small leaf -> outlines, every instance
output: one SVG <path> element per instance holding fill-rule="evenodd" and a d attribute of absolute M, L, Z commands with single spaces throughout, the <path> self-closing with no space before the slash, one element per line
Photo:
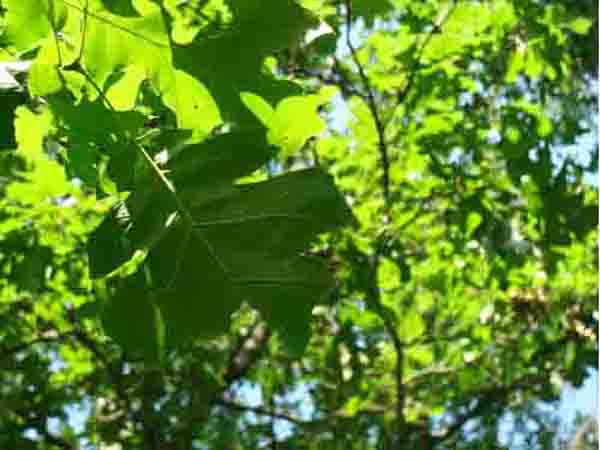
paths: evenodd
<path fill-rule="evenodd" d="M 18 142 L 22 152 L 25 151 L 37 152 L 41 150 L 41 139 L 40 134 L 47 130 L 50 126 L 44 127 L 42 123 L 37 126 L 36 121 L 40 118 L 21 105 L 27 102 L 27 96 L 24 92 L 10 91 L 0 92 L 0 101 L 3 105 L 0 109 L 0 149 L 15 147 Z M 24 124 L 19 128 L 19 122 Z M 26 134 L 23 130 L 28 129 Z"/>
<path fill-rule="evenodd" d="M 466 234 L 471 236 L 473 232 L 478 228 L 482 221 L 482 218 L 480 214 L 472 211 L 467 215 L 466 222 Z"/>
<path fill-rule="evenodd" d="M 352 3 L 354 18 L 362 17 L 369 26 L 373 25 L 374 20 L 378 17 L 382 17 L 389 12 L 394 9 L 394 7 L 390 0 L 354 0 Z"/>
<path fill-rule="evenodd" d="M 592 20 L 582 17 L 578 17 L 570 22 L 568 25 L 568 28 L 577 34 L 583 35 L 587 34 L 589 30 L 592 25 Z"/>
<path fill-rule="evenodd" d="M 275 115 L 275 111 L 268 102 L 267 102 L 261 97 L 250 92 L 242 92 L 240 95 L 242 101 L 245 105 L 260 121 L 264 126 L 268 128 L 273 122 Z"/>
<path fill-rule="evenodd" d="M 411 309 L 410 311 L 406 312 L 402 318 L 401 323 L 399 328 L 399 332 L 402 338 L 407 340 L 416 338 L 420 336 L 425 330 L 425 324 L 421 315 L 417 310 Z"/>

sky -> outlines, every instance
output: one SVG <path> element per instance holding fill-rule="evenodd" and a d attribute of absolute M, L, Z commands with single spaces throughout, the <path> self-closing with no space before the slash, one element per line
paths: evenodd
<path fill-rule="evenodd" d="M 577 412 L 585 414 L 594 415 L 598 416 L 598 371 L 594 371 L 582 386 L 578 388 L 566 385 L 563 389 L 559 411 L 564 422 L 568 423 L 575 419 Z"/>

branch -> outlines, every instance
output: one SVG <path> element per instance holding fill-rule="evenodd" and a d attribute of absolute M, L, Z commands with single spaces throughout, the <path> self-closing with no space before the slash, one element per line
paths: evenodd
<path fill-rule="evenodd" d="M 395 378 L 396 388 L 396 435 L 399 439 L 403 439 L 406 431 L 406 421 L 404 413 L 405 403 L 404 359 L 404 354 L 405 346 L 400 337 L 395 325 L 393 314 L 381 301 L 381 297 L 376 278 L 377 271 L 380 260 L 380 248 L 377 252 L 371 264 L 369 290 L 366 294 L 366 301 L 369 307 L 382 319 L 384 328 L 392 342 L 396 356 Z"/>
<path fill-rule="evenodd" d="M 591 433 L 597 438 L 598 432 L 598 424 L 594 417 L 590 417 L 584 421 L 584 422 L 578 429 L 569 446 L 569 450 L 583 450 L 584 448 L 586 436 Z"/>
<path fill-rule="evenodd" d="M 488 385 L 471 394 L 466 392 L 464 396 L 470 403 L 474 397 L 478 401 L 474 407 L 468 409 L 468 411 L 462 414 L 455 415 L 454 423 L 448 427 L 442 435 L 434 438 L 436 445 L 453 438 L 469 420 L 473 419 L 480 415 L 487 409 L 494 406 L 503 404 L 511 393 L 519 389 L 528 387 L 533 384 L 537 384 L 544 380 L 545 375 L 533 377 L 529 375 L 517 380 L 513 383 L 509 385 Z"/>
<path fill-rule="evenodd" d="M 249 371 L 259 359 L 262 354 L 271 335 L 271 330 L 263 324 L 257 324 L 249 335 L 245 338 L 240 340 L 239 344 L 235 351 L 233 352 L 223 378 L 225 386 L 224 391 L 237 381 L 245 377 Z"/>
<path fill-rule="evenodd" d="M 315 78 L 324 84 L 335 86 L 339 88 L 343 97 L 348 98 L 354 96 L 362 98 L 366 101 L 366 98 L 364 94 L 353 87 L 343 76 L 337 67 L 337 62 L 335 62 L 332 68 L 332 74 L 328 76 L 319 71 L 311 71 L 303 67 L 298 67 L 294 68 L 293 74 L 302 77 L 311 77 Z"/>
<path fill-rule="evenodd" d="M 385 138 L 385 126 L 380 116 L 372 86 L 370 81 L 358 57 L 357 51 L 351 41 L 350 32 L 353 19 L 352 12 L 351 0 L 345 0 L 346 12 L 346 43 L 350 51 L 353 61 L 357 68 L 359 76 L 366 91 L 367 99 L 367 103 L 375 124 L 378 138 L 378 147 L 382 164 L 383 174 L 382 183 L 386 214 L 389 214 L 390 202 L 390 178 L 389 174 L 390 168 L 389 152 Z"/>
<path fill-rule="evenodd" d="M 378 145 L 383 171 L 382 184 L 385 207 L 386 219 L 390 210 L 390 162 L 388 148 L 385 136 L 385 127 L 378 110 L 372 85 L 358 57 L 357 51 L 352 43 L 350 34 L 353 20 L 351 0 L 345 0 L 346 16 L 346 43 L 350 51 L 352 59 L 357 68 L 359 75 L 367 95 L 367 103 L 375 124 L 378 140 Z M 397 356 L 395 373 L 396 387 L 396 407 L 397 433 L 398 439 L 403 439 L 406 422 L 404 414 L 405 399 L 404 384 L 404 346 L 398 334 L 392 317 L 381 302 L 379 290 L 375 280 L 370 297 L 374 310 L 382 319 L 387 333 L 390 337 Z M 376 274 L 379 261 L 379 255 L 376 255 L 373 269 Z"/>
<path fill-rule="evenodd" d="M 314 425 L 322 421 L 307 421 L 285 413 L 262 407 L 245 405 L 233 401 L 218 399 L 215 404 L 236 411 L 246 413 L 250 412 L 258 415 L 286 421 L 295 425 L 304 427 Z"/>
<path fill-rule="evenodd" d="M 202 376 L 199 370 L 192 369 L 190 374 L 191 388 L 190 394 L 191 398 L 188 408 L 188 418 L 184 426 L 179 433 L 179 441 L 183 442 L 185 448 L 189 448 L 189 443 L 193 441 L 194 425 L 205 421 L 212 406 L 219 405 L 232 407 L 233 403 L 223 398 L 232 385 L 246 376 L 264 352 L 272 332 L 263 324 L 259 322 L 254 327 L 249 335 L 241 337 L 231 354 L 226 368 L 221 377 L 221 382 L 214 385 L 203 395 L 201 401 L 207 406 L 197 411 L 198 402 L 195 398 L 194 390 Z M 238 409 L 242 407 L 240 404 Z"/>
<path fill-rule="evenodd" d="M 424 345 L 429 345 L 442 342 L 454 342 L 464 338 L 468 338 L 470 336 L 468 332 L 464 331 L 460 331 L 453 334 L 444 336 L 438 336 L 432 335 L 416 338 L 405 343 L 407 347 L 419 346 Z"/>

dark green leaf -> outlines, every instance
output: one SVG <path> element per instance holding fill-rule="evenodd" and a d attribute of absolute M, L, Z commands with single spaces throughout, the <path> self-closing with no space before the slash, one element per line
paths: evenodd
<path fill-rule="evenodd" d="M 119 280 L 122 284 L 115 295 L 109 299 L 102 312 L 102 322 L 107 333 L 131 355 L 135 357 L 141 357 L 149 363 L 159 363 L 163 356 L 164 348 L 164 327 L 160 311 L 148 295 L 143 273 L 139 272 L 123 280 Z"/>
<path fill-rule="evenodd" d="M 133 249 L 126 239 L 125 234 L 128 225 L 129 219 L 123 206 L 117 204 L 94 231 L 88 241 L 87 247 L 90 269 L 90 274 L 92 278 L 98 278 L 108 274 L 130 259 L 133 255 Z"/>

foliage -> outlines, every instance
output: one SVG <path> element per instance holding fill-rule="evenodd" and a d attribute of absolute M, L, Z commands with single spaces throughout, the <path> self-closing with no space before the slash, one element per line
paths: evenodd
<path fill-rule="evenodd" d="M 0 153 L 0 391 L 0 445 L 16 449 L 92 448 L 157 449 L 223 448 L 366 449 L 490 449 L 510 447 L 500 430 L 507 415 L 522 421 L 530 448 L 553 448 L 557 439 L 536 404 L 555 401 L 564 382 L 579 386 L 597 361 L 595 298 L 597 294 L 597 189 L 587 180 L 598 169 L 594 126 L 596 51 L 589 43 L 598 25 L 590 20 L 594 2 L 508 0 L 472 1 L 202 0 L 2 0 L 0 58 L 32 61 L 25 88 L 0 107 L 0 143 L 13 148 Z"/>
<path fill-rule="evenodd" d="M 264 33 L 265 24 L 276 21 L 255 7 L 229 1 L 230 23 L 225 27 L 199 33 L 184 43 L 173 30 L 178 24 L 177 3 L 158 5 L 148 2 L 107 8 L 100 2 L 49 1 L 43 7 L 35 2 L 7 2 L 5 37 L 18 53 L 38 49 L 30 72 L 29 91 L 48 100 L 36 113 L 51 116 L 44 134 L 60 144 L 59 154 L 65 158 L 67 172 L 103 194 L 121 198 L 92 235 L 88 246 L 91 277 L 104 277 L 130 262 L 138 251 L 147 253 L 137 270 L 107 287 L 109 293 L 102 312 L 105 329 L 133 355 L 143 356 L 148 362 L 161 362 L 165 349 L 199 337 L 215 337 L 227 330 L 229 316 L 247 300 L 277 327 L 289 328 L 280 298 L 283 291 L 291 297 L 285 308 L 293 307 L 306 323 L 313 303 L 326 296 L 332 284 L 325 268 L 318 260 L 298 255 L 317 234 L 348 222 L 351 217 L 329 179 L 316 169 L 238 187 L 232 186 L 235 180 L 261 167 L 273 156 L 272 145 L 300 147 L 312 134 L 285 125 L 294 114 L 315 115 L 319 100 L 299 95 L 301 87 L 281 79 L 261 66 L 265 56 L 288 45 L 314 21 L 308 11 L 291 2 L 271 2 L 269 12 L 278 17 L 277 28 Z M 144 102 L 153 96 L 173 118 L 172 130 L 190 130 L 184 150 L 155 142 L 169 127 L 169 121 L 159 122 L 156 135 L 150 140 L 145 124 L 157 110 Z M 256 97 L 270 108 L 269 100 L 277 105 L 273 120 L 267 123 L 270 138 L 267 142 L 263 126 L 240 102 L 240 93 Z M 294 321 L 294 335 L 288 340 L 301 350 L 307 333 Z M 231 62 L 245 68 L 243 81 L 226 76 L 233 73 Z M 262 240 L 261 229 L 275 227 L 278 231 Z M 161 150 L 167 152 L 167 161 L 161 166 L 156 160 Z M 142 318 L 136 333 L 130 332 L 129 323 Z M 231 236 L 246 236 L 246 242 L 236 241 Z M 132 16 L 114 13 L 127 10 Z M 198 68 L 197 61 L 204 61 L 204 68 Z"/>

